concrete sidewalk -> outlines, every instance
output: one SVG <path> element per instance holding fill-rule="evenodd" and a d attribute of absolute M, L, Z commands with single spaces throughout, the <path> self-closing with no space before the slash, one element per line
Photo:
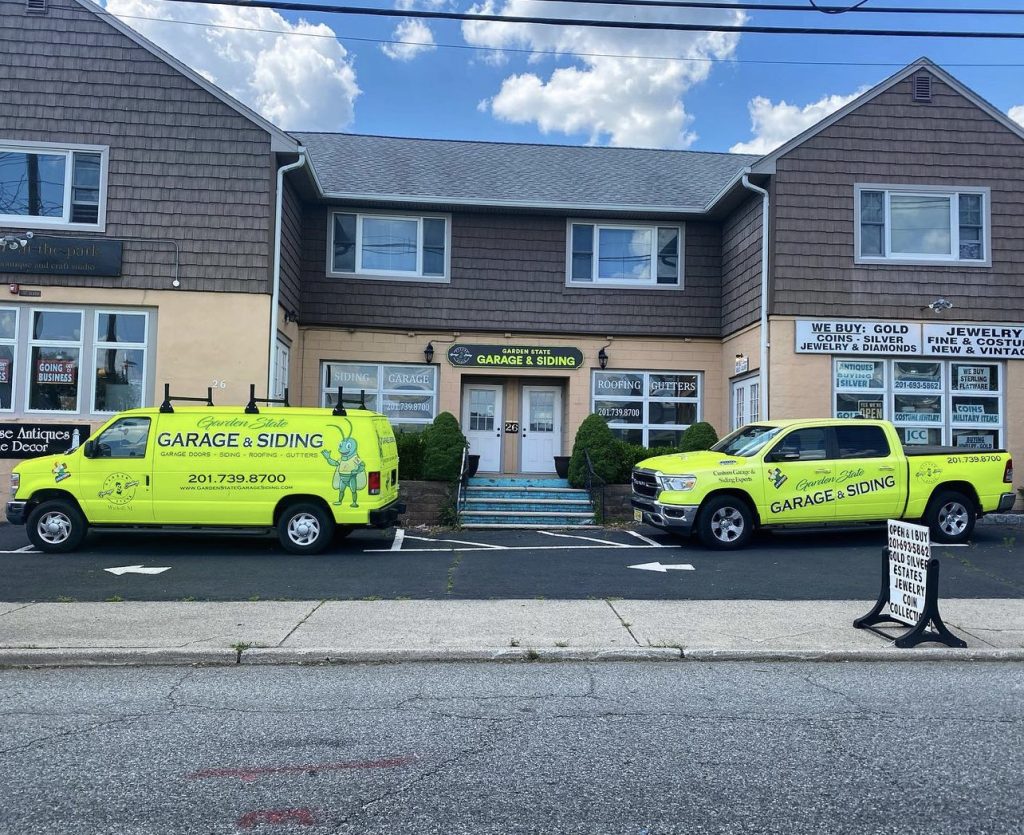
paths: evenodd
<path fill-rule="evenodd" d="M 934 644 L 899 650 L 885 637 L 852 627 L 853 620 L 869 611 L 872 601 L 672 601 L 618 600 L 376 601 L 108 603 L 0 603 L 0 666 L 139 664 L 244 664 L 430 661 L 603 660 L 923 660 L 927 659 L 1024 660 L 1024 601 L 1003 599 L 941 599 L 939 608 L 946 625 L 969 645 L 967 649 L 950 649 Z M 894 639 L 907 631 L 907 627 L 886 630 Z"/>

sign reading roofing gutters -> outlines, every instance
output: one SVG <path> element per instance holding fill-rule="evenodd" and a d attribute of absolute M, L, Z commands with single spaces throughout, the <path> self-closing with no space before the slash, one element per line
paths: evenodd
<path fill-rule="evenodd" d="M 448 348 L 447 355 L 449 362 L 456 367 L 540 369 L 553 369 L 574 370 L 582 367 L 584 359 L 582 352 L 575 348 L 474 344 L 455 344 Z"/>

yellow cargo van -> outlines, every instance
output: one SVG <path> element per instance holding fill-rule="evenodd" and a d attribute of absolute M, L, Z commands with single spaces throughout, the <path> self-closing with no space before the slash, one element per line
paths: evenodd
<path fill-rule="evenodd" d="M 32 459 L 17 465 L 11 476 L 11 498 L 6 509 L 8 522 L 26 525 L 30 542 L 44 552 L 68 552 L 79 546 L 88 529 L 148 529 L 268 531 L 275 529 L 283 548 L 295 554 L 321 552 L 336 534 L 345 535 L 358 526 L 388 527 L 405 508 L 399 499 L 397 446 L 386 416 L 364 409 L 272 408 L 261 411 L 251 402 L 247 407 L 173 406 L 168 397 L 160 407 L 135 409 L 115 415 L 80 447 L 65 454 Z"/>

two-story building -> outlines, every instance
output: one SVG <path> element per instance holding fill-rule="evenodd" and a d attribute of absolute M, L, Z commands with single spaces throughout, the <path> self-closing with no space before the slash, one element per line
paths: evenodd
<path fill-rule="evenodd" d="M 2 0 L 4 46 L 0 81 L 13 105 L 0 112 L 0 271 L 11 292 L 0 308 L 0 405 L 10 424 L 91 423 L 127 406 L 160 402 L 165 381 L 180 393 L 201 394 L 214 385 L 216 402 L 245 402 L 250 382 L 306 405 L 334 403 L 339 388 L 388 414 L 397 426 L 415 430 L 446 410 L 458 416 L 485 472 L 549 472 L 587 413 L 602 414 L 620 437 L 650 446 L 674 444 L 693 421 L 707 420 L 721 433 L 756 418 L 862 414 L 893 419 L 907 444 L 944 443 L 971 449 L 1006 447 L 1024 458 L 1024 166 L 1024 130 L 933 63 L 920 59 L 768 156 L 430 140 L 280 131 L 86 0 L 60 6 Z"/>

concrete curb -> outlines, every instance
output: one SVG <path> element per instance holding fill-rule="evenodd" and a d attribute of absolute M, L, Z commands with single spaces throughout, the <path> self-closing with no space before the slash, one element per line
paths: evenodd
<path fill-rule="evenodd" d="M 626 648 L 617 647 L 608 649 L 448 648 L 417 650 L 354 650 L 255 648 L 243 651 L 240 657 L 234 649 L 212 650 L 184 650 L 176 648 L 122 649 L 0 649 L 0 668 L 36 668 L 120 666 L 157 666 L 318 665 L 434 663 L 624 662 L 658 661 L 721 662 L 876 662 L 889 661 L 912 662 L 954 661 L 987 662 L 1024 662 L 1024 649 L 977 649 L 919 648 L 907 650 L 893 648 L 832 650 L 828 651 L 755 649 L 747 650 L 703 648 L 647 647 Z"/>

